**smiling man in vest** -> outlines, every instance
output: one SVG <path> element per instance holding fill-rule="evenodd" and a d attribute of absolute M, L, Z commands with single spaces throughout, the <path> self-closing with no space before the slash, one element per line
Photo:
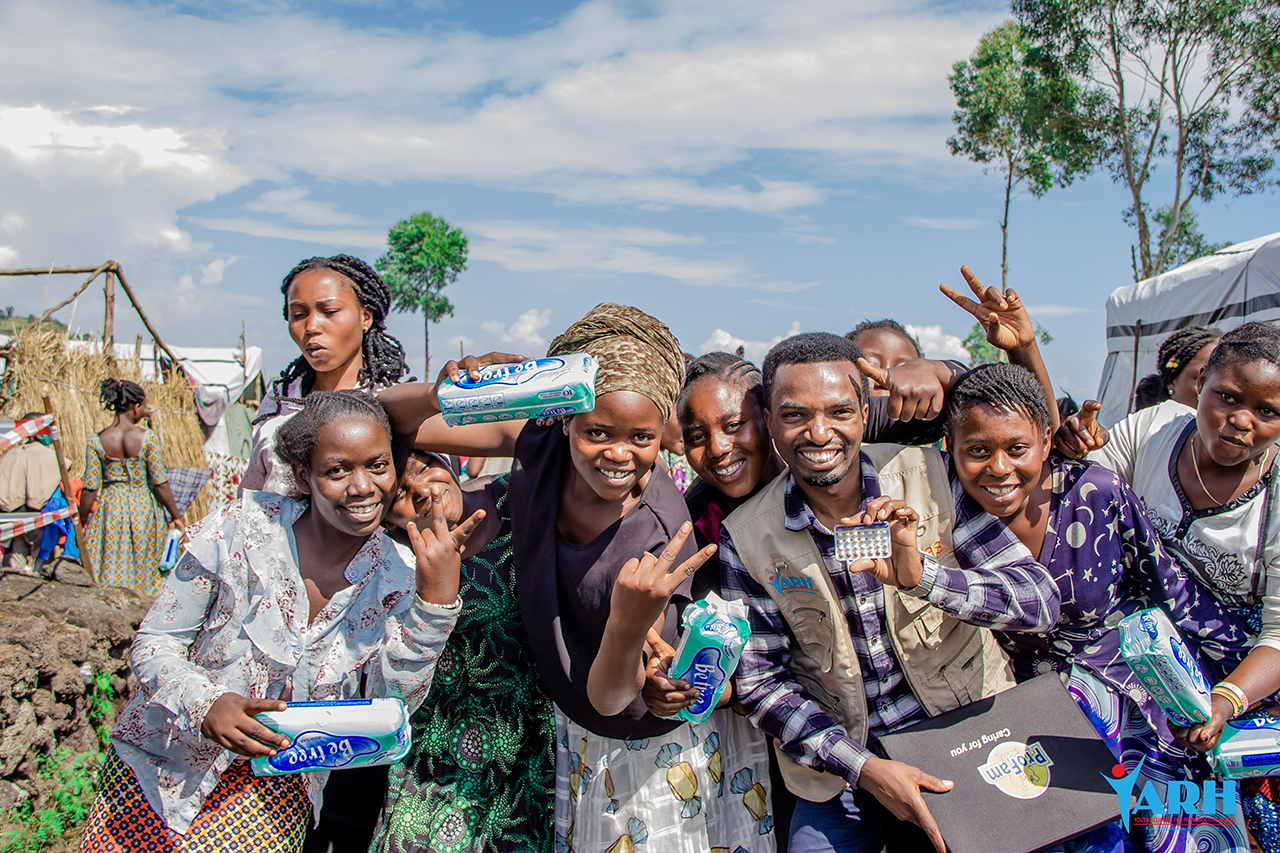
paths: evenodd
<path fill-rule="evenodd" d="M 752 721 L 775 742 L 787 787 L 799 797 L 790 838 L 791 853 L 880 851 L 886 843 L 910 850 L 946 847 L 920 791 L 945 792 L 953 785 L 906 764 L 875 757 L 869 746 L 877 736 L 1013 686 L 1006 660 L 987 629 L 1044 631 L 1058 620 L 1057 585 L 1016 538 L 951 485 L 941 455 L 936 450 L 885 445 L 861 447 L 869 387 L 856 364 L 862 353 L 852 342 L 835 335 L 811 332 L 782 341 L 765 357 L 763 379 L 771 438 L 789 469 L 726 519 L 719 544 L 724 591 L 749 603 L 752 632 L 735 676 L 736 695 Z M 895 548 L 889 560 L 841 562 L 834 555 L 833 528 L 845 519 L 860 519 L 866 511 L 893 522 Z"/>

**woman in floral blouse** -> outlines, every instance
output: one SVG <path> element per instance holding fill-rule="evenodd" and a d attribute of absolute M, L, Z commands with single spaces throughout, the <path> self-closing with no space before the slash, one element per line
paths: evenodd
<path fill-rule="evenodd" d="M 357 391 L 309 395 L 304 409 L 279 429 L 276 451 L 296 476 L 295 498 L 254 491 L 190 528 L 191 542 L 138 631 L 130 659 L 140 687 L 117 723 L 81 851 L 209 849 L 298 850 L 310 815 L 318 812 L 327 772 L 256 778 L 242 759 L 273 754 L 288 742 L 252 718 L 257 713 L 285 709 L 287 701 L 393 696 L 415 709 L 428 692 L 436 660 L 456 620 L 461 546 L 478 517 L 449 533 L 439 499 L 431 528 L 409 530 L 414 554 L 386 537 L 379 527 L 396 486 L 387 419 L 379 404 Z"/>

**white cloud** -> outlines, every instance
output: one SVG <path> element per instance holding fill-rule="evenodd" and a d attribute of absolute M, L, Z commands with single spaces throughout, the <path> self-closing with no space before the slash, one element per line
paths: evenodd
<path fill-rule="evenodd" d="M 940 325 L 922 326 L 907 324 L 903 327 L 918 341 L 927 358 L 938 359 L 956 359 L 967 362 L 971 355 L 964 347 L 962 338 L 945 333 Z"/>
<path fill-rule="evenodd" d="M 4 245 L 0 245 L 0 267 L 10 267 L 17 263 L 19 256 L 18 250 L 11 246 Z"/>
<path fill-rule="evenodd" d="M 475 354 L 473 350 L 476 343 L 475 339 L 461 334 L 446 339 L 451 345 L 450 353 L 453 348 L 458 348 L 462 355 Z"/>
<path fill-rule="evenodd" d="M 540 332 L 550 323 L 551 309 L 530 309 L 522 314 L 508 328 L 498 321 L 486 321 L 479 327 L 484 331 L 499 338 L 502 343 L 519 343 L 534 347 L 545 347 L 547 343 Z"/>
<path fill-rule="evenodd" d="M 266 192 L 257 199 L 245 204 L 246 209 L 256 211 L 279 214 L 289 220 L 303 225 L 322 226 L 353 225 L 364 225 L 368 222 L 362 217 L 340 211 L 334 204 L 327 202 L 319 202 L 306 198 L 309 192 L 308 188 L 296 186 Z"/>
<path fill-rule="evenodd" d="M 193 222 L 211 230 L 224 231 L 274 239 L 288 240 L 334 247 L 356 247 L 382 250 L 386 249 L 386 234 L 378 231 L 341 229 L 318 230 L 295 228 L 263 220 L 240 218 L 192 218 Z"/>
<path fill-rule="evenodd" d="M 983 220 L 956 218 L 936 218 L 915 216 L 900 217 L 901 221 L 909 225 L 934 230 L 950 230 L 954 231 L 973 230 L 981 228 L 986 224 Z"/>
<path fill-rule="evenodd" d="M 735 258 L 693 258 L 670 250 L 697 247 L 704 243 L 703 237 L 647 228 L 605 227 L 576 227 L 555 223 L 498 220 L 468 224 L 465 228 L 472 238 L 470 255 L 473 260 L 492 261 L 514 272 L 542 272 L 563 271 L 602 274 L 650 274 L 676 280 L 691 286 L 720 286 L 779 292 L 791 292 L 815 286 L 816 282 L 801 283 L 765 280 L 749 263 Z"/>
<path fill-rule="evenodd" d="M 724 329 L 716 328 L 700 348 L 702 353 L 714 351 L 735 352 L 739 346 L 744 347 L 744 358 L 758 365 L 762 363 L 765 356 L 772 347 L 786 338 L 801 333 L 801 325 L 799 320 L 794 320 L 785 334 L 775 336 L 767 341 L 748 340 L 737 337 Z"/>
<path fill-rule="evenodd" d="M 1085 307 L 1054 304 L 1047 304 L 1043 305 L 1031 305 L 1025 306 L 1028 313 L 1033 317 L 1056 317 L 1069 316 L 1087 313 L 1096 313 L 1096 309 Z"/>
<path fill-rule="evenodd" d="M 945 146 L 952 100 L 945 79 L 952 62 L 968 54 L 978 35 L 1001 17 L 997 10 L 969 12 L 927 2 L 831 4 L 823 0 L 662 3 L 638 11 L 610 0 L 588 0 L 545 27 L 512 36 L 485 36 L 463 27 L 363 27 L 298 6 L 259 4 L 233 16 L 195 16 L 152 7 L 73 0 L 70 4 L 10 3 L 0 13 L 0 26 L 9 38 L 0 66 L 0 96 L 16 103 L 42 102 L 15 133 L 14 150 L 31 164 L 58 152 L 93 158 L 124 149 L 141 168 L 215 169 L 222 162 L 189 142 L 197 128 L 220 127 L 245 173 L 283 185 L 249 204 L 309 225 L 354 225 L 353 216 L 323 203 L 289 195 L 306 176 L 348 182 L 445 181 L 542 192 L 578 202 L 675 205 L 772 213 L 817 204 L 830 194 L 822 184 L 834 170 L 857 168 L 917 181 L 921 164 L 953 170 Z M 771 165 L 748 178 L 707 178 L 718 169 L 741 165 L 762 151 L 790 151 L 823 158 L 812 179 Z M 55 120 L 38 113 L 78 108 L 87 121 Z M 43 36 L 55 28 L 60 36 L 55 50 Z"/>
<path fill-rule="evenodd" d="M 23 230 L 26 225 L 26 220 L 22 215 L 16 212 L 9 212 L 0 218 L 0 230 L 13 233 Z"/>
<path fill-rule="evenodd" d="M 92 164 L 119 180 L 130 174 L 145 171 L 180 171 L 195 175 L 212 175 L 233 171 L 216 156 L 193 145 L 184 133 L 170 127 L 147 127 L 137 124 L 115 125 L 96 125 L 77 121 L 69 113 L 36 106 L 25 108 L 0 108 L 0 151 L 5 151 L 31 171 L 41 172 L 55 166 L 57 160 L 66 158 Z"/>
<path fill-rule="evenodd" d="M 221 282 L 225 273 L 226 269 L 236 262 L 237 257 L 232 257 L 227 259 L 216 259 L 207 264 L 201 266 L 201 284 L 206 286 L 211 285 L 215 285 Z"/>

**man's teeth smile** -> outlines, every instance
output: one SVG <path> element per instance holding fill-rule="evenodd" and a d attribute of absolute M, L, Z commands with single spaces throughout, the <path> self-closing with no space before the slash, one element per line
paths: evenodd
<path fill-rule="evenodd" d="M 730 478 L 737 474 L 745 465 L 745 460 L 739 460 L 724 466 L 712 469 L 716 475 L 724 479 Z"/>
<path fill-rule="evenodd" d="M 827 464 L 835 460 L 839 453 L 839 449 L 829 449 L 831 450 L 811 451 L 800 451 L 800 455 L 813 464 L 822 465 Z"/>
<path fill-rule="evenodd" d="M 597 469 L 605 479 L 620 482 L 627 479 L 631 473 L 629 470 L 625 471 L 617 471 L 600 468 Z"/>

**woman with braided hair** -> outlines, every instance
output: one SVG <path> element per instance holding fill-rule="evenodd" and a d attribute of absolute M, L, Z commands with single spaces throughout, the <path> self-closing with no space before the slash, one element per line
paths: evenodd
<path fill-rule="evenodd" d="M 1160 344 L 1157 354 L 1157 373 L 1146 376 L 1139 383 L 1135 391 L 1135 411 L 1171 400 L 1193 410 L 1197 404 L 1196 381 L 1222 333 L 1219 329 L 1194 326 L 1175 331 Z"/>
<path fill-rule="evenodd" d="M 138 425 L 147 416 L 149 409 L 144 388 L 133 382 L 108 377 L 100 387 L 102 406 L 115 415 L 113 423 L 92 437 L 88 444 L 86 470 L 79 508 L 82 525 L 87 522 L 87 552 L 100 582 L 127 587 L 148 596 L 158 593 L 163 579 L 159 570 L 160 549 L 168 528 L 178 529 L 180 515 L 171 491 L 155 433 Z M 98 505 L 90 516 L 95 499 Z"/>
<path fill-rule="evenodd" d="M 1222 603 L 1237 610 L 1254 630 L 1254 648 L 1246 660 L 1214 688 L 1212 720 L 1181 734 L 1187 744 L 1205 752 L 1214 746 L 1225 722 L 1271 696 L 1280 686 L 1280 500 L 1276 460 L 1280 435 L 1280 329 L 1267 322 L 1250 322 L 1222 334 L 1195 382 L 1198 401 L 1193 412 L 1172 400 L 1132 414 L 1111 429 L 1109 443 L 1088 457 L 1113 469 L 1138 493 L 1167 550 Z M 1250 830 L 1265 853 L 1280 852 L 1280 781 L 1274 777 L 1244 781 L 1245 809 Z"/>
<path fill-rule="evenodd" d="M 1026 369 L 1012 364 L 986 364 L 972 370 L 953 390 L 945 413 L 952 474 L 969 498 L 1008 527 L 1050 573 L 1061 594 L 1061 618 L 1048 633 L 995 632 L 1020 682 L 1052 671 L 1066 679 L 1070 692 L 1120 762 L 1130 770 L 1142 762 L 1142 776 L 1162 790 L 1170 781 L 1204 782 L 1210 770 L 1198 754 L 1175 740 L 1167 719 L 1120 655 L 1117 620 L 1147 606 L 1160 606 L 1199 649 L 1207 672 L 1230 673 L 1248 653 L 1250 631 L 1243 619 L 1216 599 L 1171 558 L 1137 494 L 1114 473 L 1101 465 L 1051 455 L 1049 406 L 1042 384 Z M 1137 850 L 1181 853 L 1185 850 L 1248 851 L 1243 825 L 1203 822 L 1172 814 L 1166 820 L 1132 828 L 1132 841 Z M 1127 850 L 1118 823 L 1068 843 L 1067 851 Z"/>
<path fill-rule="evenodd" d="M 242 488 L 282 493 L 286 492 L 289 474 L 274 456 L 275 434 L 284 420 L 299 410 L 305 397 L 314 391 L 359 390 L 374 394 L 400 381 L 408 371 L 403 346 L 384 328 L 391 301 L 390 291 L 375 270 L 360 258 L 340 254 L 332 257 L 312 257 L 297 264 L 282 281 L 283 312 L 293 339 L 302 354 L 289 364 L 272 387 L 256 418 L 249 463 L 241 484 Z"/>

